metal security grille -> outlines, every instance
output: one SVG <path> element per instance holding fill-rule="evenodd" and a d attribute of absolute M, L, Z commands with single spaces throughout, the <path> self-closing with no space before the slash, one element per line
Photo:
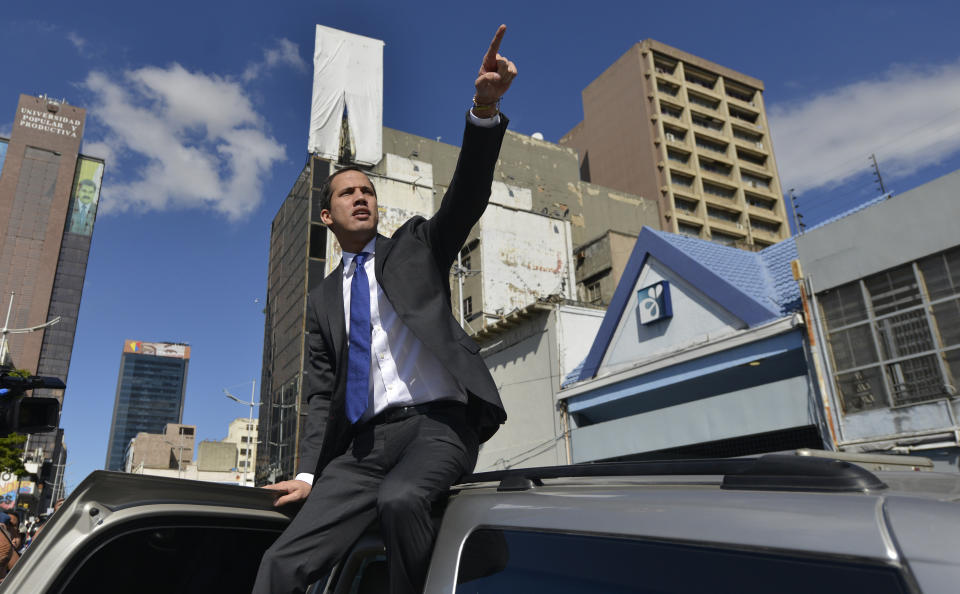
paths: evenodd
<path fill-rule="evenodd" d="M 960 368 L 960 247 L 903 265 L 818 294 L 817 299 L 827 327 L 835 379 L 846 413 L 885 407 L 906 405 L 955 396 Z"/>

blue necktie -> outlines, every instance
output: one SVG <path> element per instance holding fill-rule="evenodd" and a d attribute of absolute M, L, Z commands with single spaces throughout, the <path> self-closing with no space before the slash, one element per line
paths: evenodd
<path fill-rule="evenodd" d="M 367 409 L 369 397 L 369 379 L 371 364 L 371 353 L 370 291 L 364 263 L 369 254 L 364 251 L 354 256 L 355 268 L 351 284 L 349 345 L 346 387 L 346 412 L 348 420 L 352 423 L 356 423 Z"/>

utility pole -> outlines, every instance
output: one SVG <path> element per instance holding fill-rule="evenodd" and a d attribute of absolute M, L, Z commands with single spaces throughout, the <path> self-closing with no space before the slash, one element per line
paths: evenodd
<path fill-rule="evenodd" d="M 223 389 L 224 394 L 229 398 L 234 401 L 249 407 L 249 411 L 247 427 L 247 436 L 246 459 L 244 468 L 243 481 L 244 486 L 247 486 L 247 478 L 251 460 L 251 449 L 253 444 L 252 435 L 252 427 L 253 410 L 255 406 L 260 406 L 262 402 L 255 402 L 255 392 L 256 380 L 254 379 L 251 386 L 251 395 L 250 402 L 248 403 L 232 395 L 227 389 Z"/>
<path fill-rule="evenodd" d="M 788 190 L 789 194 L 792 209 L 795 226 L 798 232 L 801 233 L 805 231 L 806 226 L 803 220 L 803 215 L 798 213 L 796 203 L 796 197 L 794 194 L 794 189 L 792 188 Z"/>
<path fill-rule="evenodd" d="M 886 192 L 880 172 L 877 160 L 874 153 L 872 153 L 869 158 L 872 162 L 877 183 L 878 183 L 881 193 L 882 194 L 886 194 Z"/>

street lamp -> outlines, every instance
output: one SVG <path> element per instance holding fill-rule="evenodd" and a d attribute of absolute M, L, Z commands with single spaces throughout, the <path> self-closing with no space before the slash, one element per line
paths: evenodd
<path fill-rule="evenodd" d="M 227 389 L 223 389 L 224 394 L 230 399 L 238 403 L 249 407 L 249 412 L 247 428 L 247 434 L 246 460 L 244 468 L 243 485 L 247 486 L 247 476 L 250 465 L 251 449 L 253 443 L 252 436 L 252 426 L 253 410 L 255 406 L 260 406 L 261 402 L 255 402 L 255 388 L 256 380 L 254 379 L 251 386 L 251 397 L 249 403 L 236 397 L 230 393 Z"/>

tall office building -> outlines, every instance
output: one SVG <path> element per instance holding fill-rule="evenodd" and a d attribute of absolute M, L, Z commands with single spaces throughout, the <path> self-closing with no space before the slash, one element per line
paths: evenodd
<path fill-rule="evenodd" d="M 662 229 L 746 248 L 762 248 L 790 236 L 763 100 L 764 85 L 761 81 L 650 39 L 635 45 L 586 88 L 582 93 L 584 120 L 560 140 L 560 144 L 575 148 L 580 152 L 581 179 L 660 201 Z"/>
<path fill-rule="evenodd" d="M 125 451 L 130 440 L 140 433 L 162 433 L 168 423 L 180 424 L 182 420 L 190 347 L 182 343 L 146 342 L 127 340 L 124 345 L 120 368 L 105 465 L 106 470 L 123 471 Z"/>
<path fill-rule="evenodd" d="M 85 123 L 85 110 L 48 97 L 20 95 L 10 139 L 0 139 L 0 311 L 1 316 L 10 311 L 9 328 L 23 329 L 37 327 L 59 317 L 59 322 L 34 332 L 8 335 L 0 360 L 40 375 L 55 376 L 67 382 L 80 302 L 104 167 L 104 161 L 79 154 Z M 62 431 L 31 435 L 27 450 L 27 461 L 43 469 L 40 479 L 44 484 L 41 508 L 62 495 L 65 451 L 62 445 Z M 55 397 L 62 402 L 64 390 L 36 390 L 33 395 Z"/>

